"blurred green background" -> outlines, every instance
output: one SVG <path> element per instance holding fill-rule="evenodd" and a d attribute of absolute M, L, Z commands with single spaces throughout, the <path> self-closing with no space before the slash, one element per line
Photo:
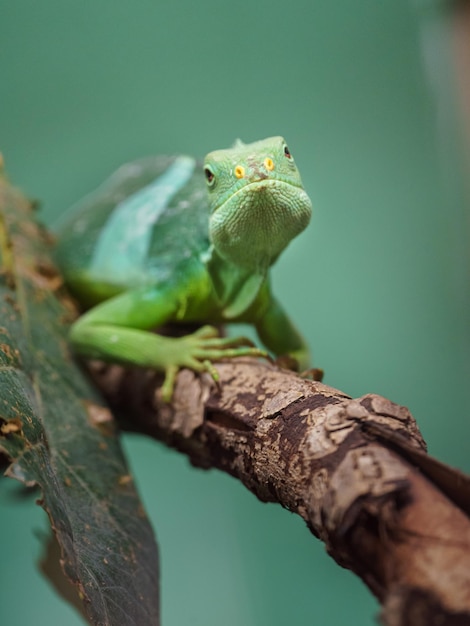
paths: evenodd
<path fill-rule="evenodd" d="M 468 397 L 470 328 L 469 225 L 450 52 L 448 21 L 426 0 L 291 1 L 89 0 L 0 0 L 0 144 L 11 178 L 42 205 L 42 216 L 48 223 L 126 160 L 153 153 L 186 153 L 201 156 L 212 149 L 229 146 L 237 136 L 248 142 L 274 134 L 285 135 L 315 206 L 314 221 L 274 268 L 274 288 L 314 348 L 315 364 L 326 370 L 326 382 L 355 396 L 374 391 L 411 408 L 434 456 L 469 471 L 470 402 Z M 155 442 L 127 435 L 124 445 L 162 548 L 163 626 L 280 626 L 285 624 L 372 625 L 379 606 L 359 580 L 327 558 L 323 545 L 312 537 L 299 519 L 276 506 L 261 504 L 236 481 L 222 474 L 192 469 L 185 458 Z M 2 561 L 0 572 L 0 623 L 15 626 L 84 624 L 76 612 L 58 597 L 36 567 L 48 518 L 30 497 L 21 497 L 16 482 L 1 479 Z"/>

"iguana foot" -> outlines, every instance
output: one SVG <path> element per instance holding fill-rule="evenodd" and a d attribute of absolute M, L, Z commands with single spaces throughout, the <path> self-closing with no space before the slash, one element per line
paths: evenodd
<path fill-rule="evenodd" d="M 322 382 L 324 375 L 324 370 L 320 368 L 311 368 L 301 372 L 302 379 L 303 378 L 304 378 L 308 380 L 312 380 L 318 382 Z"/>
<path fill-rule="evenodd" d="M 299 373 L 302 378 L 319 382 L 323 380 L 324 373 L 323 369 L 319 368 L 310 368 L 300 371 L 298 359 L 290 355 L 286 354 L 280 356 L 275 359 L 275 364 L 282 368 L 297 372 Z"/>
<path fill-rule="evenodd" d="M 206 325 L 191 334 L 178 338 L 173 339 L 172 352 L 172 363 L 165 366 L 165 378 L 162 387 L 162 399 L 166 402 L 171 402 L 175 381 L 179 369 L 186 367 L 198 372 L 208 372 L 215 382 L 219 382 L 219 375 L 212 362 L 228 358 L 247 356 L 269 358 L 268 352 L 258 348 L 248 339 L 244 337 L 220 337 L 216 328 Z"/>

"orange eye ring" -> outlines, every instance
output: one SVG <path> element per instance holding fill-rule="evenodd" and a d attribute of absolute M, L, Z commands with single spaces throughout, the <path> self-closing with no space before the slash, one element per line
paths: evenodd
<path fill-rule="evenodd" d="M 268 157 L 264 160 L 264 165 L 267 170 L 269 171 L 273 171 L 274 169 L 274 163 L 272 159 Z"/>
<path fill-rule="evenodd" d="M 245 170 L 243 166 L 239 165 L 237 165 L 234 170 L 234 174 L 237 179 L 241 179 L 244 178 L 245 174 Z"/>

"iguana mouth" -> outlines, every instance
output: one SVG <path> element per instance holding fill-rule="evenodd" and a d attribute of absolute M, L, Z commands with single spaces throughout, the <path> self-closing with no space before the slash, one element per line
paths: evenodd
<path fill-rule="evenodd" d="M 237 196 L 251 190 L 260 189 L 258 190 L 269 189 L 275 187 L 281 187 L 299 189 L 303 189 L 302 184 L 297 184 L 289 180 L 285 180 L 268 176 L 261 177 L 261 174 L 259 179 L 248 182 L 241 182 L 234 191 L 233 187 L 222 196 L 220 201 L 213 210 L 213 214 L 218 211 L 228 202 Z"/>

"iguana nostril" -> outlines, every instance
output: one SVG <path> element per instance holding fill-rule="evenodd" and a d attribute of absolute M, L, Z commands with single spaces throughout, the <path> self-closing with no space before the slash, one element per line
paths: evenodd
<path fill-rule="evenodd" d="M 274 163 L 272 159 L 268 157 L 264 160 L 264 164 L 265 168 L 269 171 L 273 171 L 274 169 Z"/>
<path fill-rule="evenodd" d="M 243 166 L 239 165 L 238 164 L 235 168 L 234 173 L 236 178 L 239 179 L 244 178 L 245 174 L 245 170 Z"/>

